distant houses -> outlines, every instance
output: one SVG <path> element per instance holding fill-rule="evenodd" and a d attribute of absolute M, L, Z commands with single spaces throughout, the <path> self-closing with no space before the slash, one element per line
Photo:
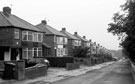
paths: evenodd
<path fill-rule="evenodd" d="M 34 26 L 28 22 L 12 14 L 11 13 L 11 8 L 7 7 L 4 7 L 2 12 L 0 12 L 0 54 L 1 52 L 0 56 L 1 56 L 0 60 L 6 61 L 24 59 L 32 59 L 35 57 L 64 57 L 71 56 L 72 49 L 74 49 L 77 47 L 89 47 L 90 49 L 90 55 L 97 54 L 104 51 L 104 52 L 109 53 L 109 51 L 101 46 L 96 44 L 96 42 L 92 42 L 91 40 L 87 40 L 85 36 L 81 37 L 82 36 L 78 35 L 78 31 L 73 34 L 69 33 L 66 29 L 67 28 L 62 28 L 61 32 L 57 30 L 49 25 L 48 25 L 46 20 L 42 20 L 38 25 Z"/>
<path fill-rule="evenodd" d="M 76 47 L 80 47 L 81 45 L 81 40 L 70 33 L 66 31 L 66 28 L 61 28 L 63 29 L 59 32 L 61 32 L 67 36 L 68 40 L 68 55 L 71 56 L 72 52 L 72 50 L 76 48 Z"/>

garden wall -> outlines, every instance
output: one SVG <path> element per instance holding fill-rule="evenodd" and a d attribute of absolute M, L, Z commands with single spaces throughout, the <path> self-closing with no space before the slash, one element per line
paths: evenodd
<path fill-rule="evenodd" d="M 77 69 L 80 68 L 80 64 L 78 63 L 67 63 L 66 65 L 66 69 L 69 70 Z"/>

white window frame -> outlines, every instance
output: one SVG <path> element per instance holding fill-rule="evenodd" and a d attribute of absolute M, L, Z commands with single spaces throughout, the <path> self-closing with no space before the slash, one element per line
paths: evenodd
<path fill-rule="evenodd" d="M 19 34 L 19 29 L 14 29 L 14 37 L 15 39 L 19 39 L 20 35 L 19 36 L 20 32 Z"/>
<path fill-rule="evenodd" d="M 39 54 L 39 50 L 41 53 L 41 58 L 42 56 L 42 47 L 34 47 L 33 50 L 33 57 L 40 57 Z M 36 56 L 34 56 L 34 51 L 36 51 Z"/>
<path fill-rule="evenodd" d="M 28 31 L 22 31 L 22 41 L 28 41 Z M 26 34 L 26 40 L 23 39 Z"/>
<path fill-rule="evenodd" d="M 33 33 L 34 32 L 28 31 L 28 36 L 26 37 L 28 37 L 27 41 L 29 41 L 33 41 Z M 29 38 L 30 35 L 32 38 L 31 40 Z"/>

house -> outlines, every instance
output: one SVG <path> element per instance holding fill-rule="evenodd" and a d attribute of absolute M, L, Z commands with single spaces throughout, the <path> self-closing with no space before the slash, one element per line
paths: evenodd
<path fill-rule="evenodd" d="M 61 32 L 67 36 L 68 40 L 68 53 L 70 57 L 72 54 L 72 50 L 76 48 L 77 47 L 81 46 L 81 40 L 76 37 L 70 33 L 66 31 L 66 28 L 61 28 L 63 29 L 59 32 Z"/>
<path fill-rule="evenodd" d="M 90 47 L 90 41 L 87 40 L 85 35 L 84 37 L 83 35 L 83 39 L 85 39 L 84 44 L 85 47 Z"/>
<path fill-rule="evenodd" d="M 46 34 L 43 39 L 44 39 L 43 42 L 44 43 L 45 43 L 51 47 L 51 56 L 61 57 L 69 55 L 68 54 L 68 50 L 67 45 L 68 43 L 66 35 L 65 35 L 59 31 L 48 25 L 46 20 L 42 20 L 40 24 L 36 25 L 36 27 L 40 29 L 42 31 L 46 32 Z"/>
<path fill-rule="evenodd" d="M 81 40 L 81 46 L 83 47 L 87 47 L 91 45 L 87 43 L 89 43 L 89 41 L 84 37 L 86 36 L 82 37 L 79 35 L 78 34 L 76 31 L 74 34 L 74 36 Z"/>
<path fill-rule="evenodd" d="M 42 55 L 42 50 L 43 32 L 26 21 L 12 14 L 11 13 L 11 8 L 7 7 L 4 7 L 2 12 L 0 12 L 0 61 L 9 61 L 13 60 L 28 59 L 32 59 L 34 57 L 41 57 Z"/>

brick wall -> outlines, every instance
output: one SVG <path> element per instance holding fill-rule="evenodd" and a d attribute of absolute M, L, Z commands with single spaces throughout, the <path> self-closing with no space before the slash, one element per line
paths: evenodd
<path fill-rule="evenodd" d="M 44 37 L 44 41 L 47 45 L 51 46 L 51 56 L 55 56 L 55 51 L 54 46 L 56 46 L 54 43 L 54 36 L 52 35 L 47 35 L 45 36 Z"/>
<path fill-rule="evenodd" d="M 14 31 L 13 28 L 0 28 L 0 46 L 6 46 L 13 45 L 13 40 L 14 36 L 13 38 Z"/>

